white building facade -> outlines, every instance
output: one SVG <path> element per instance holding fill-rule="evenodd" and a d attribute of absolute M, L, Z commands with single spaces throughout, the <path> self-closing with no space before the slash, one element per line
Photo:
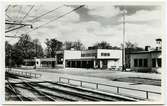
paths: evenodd
<path fill-rule="evenodd" d="M 63 54 L 64 54 L 63 62 L 65 69 L 66 67 L 81 68 L 99 68 L 103 69 L 112 68 L 120 68 L 122 65 L 122 50 L 118 50 L 104 49 L 97 49 L 93 50 L 78 51 L 72 50 L 65 50 Z"/>
<path fill-rule="evenodd" d="M 117 68 L 122 68 L 122 51 L 121 49 L 117 50 L 119 49 L 97 49 L 93 50 L 86 50 L 82 51 L 76 50 L 71 50 L 57 51 L 56 54 L 55 58 L 41 58 L 39 59 L 37 58 L 29 60 L 25 60 L 25 65 L 29 64 L 32 61 L 35 67 L 35 68 L 48 67 L 57 67 L 57 66 L 65 68 L 98 68 L 103 69 L 112 68 L 119 69 Z"/>

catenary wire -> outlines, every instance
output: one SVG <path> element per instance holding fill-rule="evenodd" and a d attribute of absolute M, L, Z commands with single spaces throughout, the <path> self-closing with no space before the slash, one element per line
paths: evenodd
<path fill-rule="evenodd" d="M 75 11 L 83 7 L 85 5 L 82 5 L 78 7 L 60 16 L 55 19 L 53 19 L 49 21 L 48 22 L 41 25 L 35 28 L 35 29 L 28 32 L 26 34 L 34 31 L 48 24 L 61 18 L 73 12 L 74 11 Z"/>

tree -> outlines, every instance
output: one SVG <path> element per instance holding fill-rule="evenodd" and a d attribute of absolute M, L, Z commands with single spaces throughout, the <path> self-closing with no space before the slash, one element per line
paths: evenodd
<path fill-rule="evenodd" d="M 11 60 L 11 53 L 12 49 L 13 49 L 11 44 L 8 43 L 8 41 L 5 41 L 5 66 L 11 66 L 12 65 Z"/>
<path fill-rule="evenodd" d="M 25 34 L 24 33 L 17 43 L 16 42 L 13 46 L 8 44 L 8 42 L 5 43 L 6 57 L 5 56 L 6 60 L 6 65 L 10 64 L 9 63 L 9 56 L 10 54 L 10 59 L 12 60 L 11 64 L 13 65 L 11 66 L 19 66 L 23 64 L 24 63 L 24 59 L 33 59 L 35 57 L 43 57 L 43 50 L 41 44 L 40 44 L 38 39 L 32 40 L 31 39 L 29 35 Z M 13 49 L 8 49 L 11 48 Z"/>
<path fill-rule="evenodd" d="M 25 34 L 22 34 L 22 36 L 16 44 L 14 45 L 17 50 L 22 50 L 23 58 L 26 59 L 30 59 L 35 57 L 33 56 L 31 50 L 32 52 L 33 47 L 32 49 L 33 45 L 33 44 L 29 35 Z"/>
<path fill-rule="evenodd" d="M 47 38 L 45 43 L 47 47 L 46 50 L 47 48 L 47 57 L 53 57 L 54 58 L 56 54 L 56 51 L 62 50 L 62 47 L 63 43 L 62 42 L 55 39 L 49 39 L 51 40 L 48 39 Z"/>
<path fill-rule="evenodd" d="M 33 42 L 33 46 L 34 50 L 32 53 L 35 53 L 35 57 L 39 58 L 44 56 L 43 48 L 42 48 L 41 44 L 38 39 L 35 39 L 31 42 Z"/>
<path fill-rule="evenodd" d="M 47 57 L 50 57 L 55 58 L 56 54 L 56 51 L 62 50 L 62 47 L 63 43 L 55 39 L 49 39 L 51 40 L 48 39 L 47 38 L 45 43 L 47 46 L 46 50 L 47 48 Z M 52 67 L 55 67 L 55 63 L 56 62 L 52 61 Z"/>
<path fill-rule="evenodd" d="M 106 49 L 110 47 L 110 44 L 104 41 L 102 41 L 102 42 L 95 44 L 95 48 L 97 46 L 98 49 Z"/>
<path fill-rule="evenodd" d="M 83 44 L 84 43 L 80 43 L 82 42 L 78 40 L 79 41 L 75 41 L 73 44 L 74 49 L 77 50 L 84 50 L 85 48 Z"/>
<path fill-rule="evenodd" d="M 69 50 L 73 49 L 76 50 L 84 50 L 85 48 L 85 47 L 82 42 L 78 40 L 79 41 L 73 41 L 75 42 L 69 41 L 64 42 L 64 48 L 65 50 Z"/>
<path fill-rule="evenodd" d="M 144 49 L 140 47 L 138 47 L 137 43 L 133 43 L 129 41 L 128 41 L 126 42 L 125 43 L 125 58 L 126 68 L 130 68 L 130 54 L 134 52 L 141 51 L 145 50 Z M 122 43 L 121 46 L 123 47 Z"/>
<path fill-rule="evenodd" d="M 71 50 L 73 47 L 73 42 L 69 41 L 65 41 L 63 47 L 64 50 Z"/>
<path fill-rule="evenodd" d="M 88 48 L 89 49 L 121 49 L 119 47 L 115 46 L 112 47 L 110 44 L 105 41 L 102 41 L 102 42 L 94 44 L 93 46 Z"/>

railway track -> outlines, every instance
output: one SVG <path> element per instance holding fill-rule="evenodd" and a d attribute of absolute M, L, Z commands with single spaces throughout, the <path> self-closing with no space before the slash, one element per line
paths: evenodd
<path fill-rule="evenodd" d="M 36 82 L 32 82 L 28 80 L 23 79 L 19 77 L 17 77 L 17 81 L 18 79 L 19 83 L 11 83 L 8 79 L 5 87 L 7 92 L 14 95 L 16 99 L 13 100 L 24 101 L 134 101 L 136 100 L 126 98 L 124 97 L 116 96 L 98 92 L 93 90 L 83 89 L 85 88 L 80 88 L 69 85 L 64 84 L 56 82 L 52 82 L 46 81 L 42 83 Z M 30 96 L 31 93 L 34 96 Z M 8 78 L 11 79 L 13 78 Z"/>
<path fill-rule="evenodd" d="M 31 99 L 26 97 L 19 92 L 16 88 L 11 85 L 9 80 L 6 81 L 8 82 L 6 86 L 5 85 L 5 89 L 8 93 L 8 95 L 13 96 L 13 97 L 17 102 L 17 100 L 20 101 L 34 101 Z"/>

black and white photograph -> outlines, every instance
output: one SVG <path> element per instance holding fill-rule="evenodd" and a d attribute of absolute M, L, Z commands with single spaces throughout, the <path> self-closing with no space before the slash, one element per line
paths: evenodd
<path fill-rule="evenodd" d="M 165 33 L 164 32 L 164 6 L 160 4 L 143 3 L 135 4 L 123 4 L 108 2 L 89 2 L 72 3 L 66 2 L 45 2 L 47 3 L 15 4 L 9 4 L 5 6 L 5 70 L 5 82 L 4 86 L 5 90 L 5 102 L 28 103 L 42 102 L 53 103 L 65 102 L 72 103 L 80 102 L 85 103 L 163 103 L 163 79 L 165 59 L 163 46 Z"/>

